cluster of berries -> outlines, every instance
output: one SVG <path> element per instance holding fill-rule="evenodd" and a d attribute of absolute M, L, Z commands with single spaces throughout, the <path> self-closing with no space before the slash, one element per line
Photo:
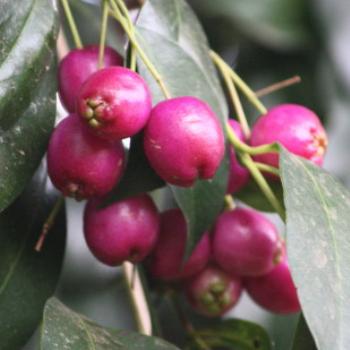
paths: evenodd
<path fill-rule="evenodd" d="M 168 183 L 185 187 L 192 186 L 197 179 L 211 179 L 215 174 L 223 158 L 225 150 L 224 135 L 218 118 L 206 103 L 194 97 L 182 97 L 165 100 L 152 108 L 151 95 L 146 83 L 138 74 L 122 66 L 122 59 L 112 48 L 105 48 L 104 69 L 98 69 L 98 47 L 92 46 L 86 48 L 73 50 L 61 62 L 59 72 L 59 90 L 62 102 L 70 115 L 58 124 L 51 137 L 48 150 L 48 172 L 53 183 L 64 195 L 79 199 L 88 199 L 84 216 L 84 232 L 89 249 L 101 261 L 113 267 L 127 261 L 135 263 L 145 261 L 150 273 L 155 279 L 183 285 L 189 301 L 200 313 L 210 316 L 221 315 L 236 304 L 244 287 L 257 303 L 274 312 L 285 313 L 298 311 L 300 307 L 295 289 L 290 275 L 283 242 L 272 223 L 255 210 L 242 208 L 226 211 L 219 216 L 211 232 L 205 233 L 189 258 L 183 263 L 187 234 L 185 218 L 179 209 L 173 209 L 160 214 L 149 195 L 143 194 L 117 202 L 102 209 L 103 198 L 118 182 L 122 176 L 126 160 L 122 140 L 144 131 L 144 151 L 151 165 L 159 176 Z M 245 140 L 239 124 L 231 119 L 230 124 L 237 137 L 253 146 L 279 142 L 292 152 L 321 165 L 327 142 L 326 134 L 317 116 L 305 107 L 294 105 L 282 105 L 272 109 L 255 123 L 250 140 Z M 231 169 L 227 192 L 232 193 L 241 189 L 249 181 L 249 172 L 239 162 L 232 147 L 230 151 Z M 278 167 L 278 154 L 264 154 L 256 157 L 256 161 Z"/>

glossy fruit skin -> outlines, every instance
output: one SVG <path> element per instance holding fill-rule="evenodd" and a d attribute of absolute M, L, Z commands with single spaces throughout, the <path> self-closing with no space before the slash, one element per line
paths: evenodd
<path fill-rule="evenodd" d="M 283 253 L 283 243 L 273 223 L 260 213 L 252 209 L 244 208 L 238 208 L 233 210 L 222 213 L 218 218 L 213 231 L 212 243 L 213 255 L 216 262 L 223 270 L 238 276 L 257 276 L 265 274 L 269 272 L 279 263 Z"/>
<path fill-rule="evenodd" d="M 62 104 L 70 112 L 75 112 L 77 95 L 82 85 L 90 75 L 98 70 L 98 66 L 99 46 L 92 45 L 81 49 L 72 49 L 63 59 L 59 65 L 58 76 L 59 92 Z M 115 50 L 106 46 L 104 56 L 104 67 L 115 66 L 119 66 L 123 64 L 123 59 Z"/>
<path fill-rule="evenodd" d="M 116 266 L 126 261 L 137 263 L 141 262 L 153 249 L 158 237 L 160 220 L 157 209 L 151 198 L 147 194 L 129 198 L 112 204 L 104 208 L 99 208 L 103 202 L 101 199 L 92 199 L 87 203 L 84 214 L 84 233 L 86 241 L 91 251 L 96 258 L 107 265 Z"/>
<path fill-rule="evenodd" d="M 245 167 L 240 164 L 234 150 L 232 145 L 229 150 L 230 158 L 230 165 L 229 180 L 228 184 L 227 193 L 235 193 L 242 189 L 248 182 L 250 177 L 249 171 Z M 246 141 L 244 136 L 240 124 L 236 120 L 230 119 L 229 122 L 230 125 L 236 135 L 242 142 Z"/>
<path fill-rule="evenodd" d="M 149 118 L 152 106 L 151 95 L 147 85 L 141 76 L 129 69 L 124 67 L 109 67 L 100 70 L 91 75 L 85 82 L 80 90 L 77 101 L 77 109 L 78 113 L 87 124 L 101 137 L 112 140 L 121 139 L 133 136 L 141 130 L 145 125 Z"/>
<path fill-rule="evenodd" d="M 244 278 L 244 285 L 251 298 L 259 305 L 272 312 L 280 314 L 286 314 L 299 312 L 301 309 L 298 298 L 297 291 L 292 279 L 287 259 L 284 255 L 283 260 L 269 273 L 259 277 L 248 277 Z"/>
<path fill-rule="evenodd" d="M 307 159 L 318 165 L 322 165 L 328 142 L 326 133 L 317 115 L 312 111 L 302 106 L 294 104 L 283 104 L 270 109 L 267 114 L 260 117 L 253 127 L 250 141 L 252 146 L 258 146 L 275 142 L 279 142 L 281 144 L 292 153 Z M 269 153 L 253 157 L 255 160 L 275 167 L 279 167 L 279 158 L 278 154 Z"/>
<path fill-rule="evenodd" d="M 53 132 L 49 143 L 47 157 L 49 175 L 54 185 L 66 196 L 74 197 L 79 200 L 98 196 L 102 196 L 109 192 L 117 183 L 122 175 L 125 157 L 123 147 L 120 141 L 110 142 L 101 139 L 95 136 L 86 126 L 77 115 L 71 114 L 59 123 Z"/>
<path fill-rule="evenodd" d="M 172 209 L 162 213 L 159 238 L 150 258 L 148 262 L 148 267 L 151 274 L 154 278 L 169 282 L 182 280 L 191 276 L 199 272 L 207 265 L 210 255 L 210 242 L 208 234 L 204 235 L 195 248 L 188 260 L 183 265 L 183 261 L 187 234 L 186 222 L 182 213 L 179 209 Z"/>
<path fill-rule="evenodd" d="M 185 288 L 187 299 L 193 308 L 199 313 L 205 316 L 212 317 L 216 317 L 221 316 L 234 307 L 237 303 L 240 297 L 242 290 L 242 286 L 241 279 L 228 274 L 216 266 L 209 265 L 197 275 L 193 276 L 191 280 L 186 281 Z"/>
<path fill-rule="evenodd" d="M 145 128 L 144 143 L 144 147 L 146 155 L 151 165 L 160 177 L 170 184 L 187 187 L 192 186 L 196 179 L 209 179 L 214 176 L 223 158 L 225 149 L 223 132 L 218 119 L 212 110 L 205 102 L 193 97 L 178 97 L 161 102 L 153 108 L 149 122 Z"/>

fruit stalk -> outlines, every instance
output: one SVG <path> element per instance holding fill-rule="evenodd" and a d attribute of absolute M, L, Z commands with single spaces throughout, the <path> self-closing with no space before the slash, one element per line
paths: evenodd
<path fill-rule="evenodd" d="M 103 68 L 104 64 L 104 55 L 106 39 L 108 22 L 108 16 L 109 8 L 108 4 L 106 0 L 103 0 L 103 5 L 101 25 L 100 34 L 99 50 L 98 67 L 99 69 Z"/>
<path fill-rule="evenodd" d="M 82 48 L 83 46 L 80 36 L 71 11 L 70 8 L 68 1 L 69 0 L 61 0 L 61 1 L 69 26 L 74 42 L 77 48 Z"/>

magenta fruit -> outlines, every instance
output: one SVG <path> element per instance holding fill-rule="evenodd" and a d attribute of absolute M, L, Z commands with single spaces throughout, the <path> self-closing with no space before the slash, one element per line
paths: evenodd
<path fill-rule="evenodd" d="M 171 209 L 161 214 L 161 222 L 159 238 L 154 250 L 150 258 L 148 265 L 150 272 L 155 278 L 166 281 L 175 281 L 190 277 L 203 269 L 206 265 L 210 256 L 210 244 L 208 234 L 204 235 L 195 248 L 188 260 L 184 263 L 183 261 L 185 249 L 187 234 L 186 222 L 182 213 L 179 209 Z"/>
<path fill-rule="evenodd" d="M 180 97 L 163 101 L 153 108 L 149 122 L 145 130 L 144 147 L 146 155 L 151 165 L 161 178 L 171 184 L 188 187 L 192 185 L 196 179 L 209 179 L 214 176 L 219 166 L 224 154 L 224 136 L 218 119 L 208 105 L 199 99 L 192 97 Z"/>
<path fill-rule="evenodd" d="M 101 139 L 92 134 L 89 130 L 76 114 L 71 114 L 59 123 L 52 135 L 49 143 L 47 156 L 48 166 L 48 173 L 54 185 L 66 196 L 74 197 L 79 200 L 96 196 L 101 196 L 107 193 L 116 185 L 122 174 L 124 166 L 124 150 L 120 141 L 110 142 Z"/>
<path fill-rule="evenodd" d="M 283 248 L 283 244 L 274 225 L 264 216 L 255 210 L 244 208 L 239 208 L 222 213 L 217 220 L 213 234 L 212 242 L 214 259 L 221 268 L 230 273 L 240 276 L 257 276 L 265 274 L 269 272 L 279 263 L 282 256 Z"/>
<path fill-rule="evenodd" d="M 135 197 L 129 198 L 112 204 L 104 208 L 99 208 L 102 202 L 100 199 L 93 199 L 89 201 L 85 209 L 84 218 L 84 232 L 86 241 L 91 251 L 96 258 L 107 265 L 115 266 L 127 261 L 134 263 L 140 263 L 151 252 L 157 240 L 159 229 L 159 214 L 151 198 L 147 195 L 140 195 Z"/>
<path fill-rule="evenodd" d="M 83 48 L 71 50 L 60 63 L 58 73 L 59 93 L 64 107 L 70 112 L 75 112 L 77 95 L 82 85 L 90 75 L 98 70 L 98 64 L 99 46 L 94 45 Z M 115 50 L 106 46 L 104 54 L 104 67 L 115 66 L 123 65 L 123 59 Z"/>
<path fill-rule="evenodd" d="M 276 266 L 271 272 L 265 275 L 257 277 L 246 277 L 244 280 L 244 285 L 251 298 L 258 304 L 269 311 L 280 314 L 285 314 L 299 312 L 301 308 L 299 302 L 296 288 L 293 282 L 286 257 L 284 257 L 281 263 Z"/>
<path fill-rule="evenodd" d="M 238 162 L 234 149 L 231 145 L 230 150 L 230 166 L 229 179 L 227 193 L 235 193 L 242 189 L 246 185 L 249 180 L 250 174 L 248 170 Z M 235 120 L 230 119 L 229 122 L 230 125 L 236 135 L 241 141 L 245 141 L 245 140 L 240 124 Z"/>
<path fill-rule="evenodd" d="M 281 144 L 292 153 L 307 159 L 318 165 L 322 165 L 328 142 L 326 133 L 317 115 L 312 111 L 300 105 L 288 104 L 283 104 L 270 109 L 267 114 L 260 117 L 252 128 L 251 143 L 252 146 L 258 146 L 275 142 L 279 142 Z M 268 153 L 260 155 L 254 157 L 255 160 L 275 167 L 279 167 L 279 156 L 275 153 Z"/>
<path fill-rule="evenodd" d="M 96 72 L 87 79 L 80 90 L 77 102 L 77 112 L 95 132 L 100 136 L 104 138 L 113 140 L 126 138 L 132 136 L 141 130 L 145 125 L 149 118 L 152 105 L 150 92 L 145 82 L 140 75 L 127 68 L 121 67 L 107 67 Z"/>
<path fill-rule="evenodd" d="M 237 303 L 240 297 L 242 289 L 241 280 L 228 274 L 217 267 L 212 266 L 208 266 L 198 274 L 191 279 L 186 281 L 185 288 L 187 298 L 192 307 L 199 313 L 206 316 L 213 317 L 221 316 L 234 307 Z"/>

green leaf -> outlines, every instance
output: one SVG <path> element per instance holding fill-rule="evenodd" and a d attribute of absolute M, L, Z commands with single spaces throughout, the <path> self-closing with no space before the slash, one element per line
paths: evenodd
<path fill-rule="evenodd" d="M 341 184 L 325 171 L 309 162 L 282 150 L 280 163 L 287 213 L 287 246 L 292 275 L 298 289 L 298 293 L 305 318 L 319 350 L 344 350 L 349 348 L 350 336 L 348 329 L 350 322 L 350 307 L 348 302 L 350 295 L 350 194 Z"/>
<path fill-rule="evenodd" d="M 42 252 L 38 253 L 33 249 L 40 234 L 41 229 L 57 197 L 49 194 L 46 188 L 47 184 L 46 173 L 42 171 L 36 175 L 32 182 L 14 203 L 0 214 L 0 337 L 2 350 L 12 350 L 21 348 L 32 334 L 40 321 L 45 302 L 53 294 L 60 274 L 65 244 L 65 214 L 63 209 L 61 211 L 45 242 Z"/>
<path fill-rule="evenodd" d="M 302 314 L 299 319 L 299 322 L 296 331 L 292 348 L 291 350 L 317 350 L 315 343 L 309 329 L 303 316 Z"/>
<path fill-rule="evenodd" d="M 12 0 L 10 1 L 2 1 L 0 5 L 0 144 L 0 212 L 5 208 L 20 194 L 38 166 L 45 151 L 49 135 L 54 125 L 56 103 L 55 96 L 56 89 L 55 78 L 55 42 L 57 30 L 55 4 L 46 0 Z"/>
<path fill-rule="evenodd" d="M 51 298 L 47 303 L 45 309 L 42 327 L 41 346 L 42 350 L 60 349 L 73 350 L 109 350 L 113 349 L 146 350 L 178 350 L 176 347 L 159 338 L 149 337 L 136 333 L 123 330 L 113 330 L 101 327 L 90 320 L 68 308 L 55 298 Z"/>
<path fill-rule="evenodd" d="M 217 325 L 213 326 L 209 329 L 195 331 L 211 349 L 217 349 L 250 350 L 268 350 L 272 349 L 270 338 L 266 331 L 259 325 L 248 321 L 236 319 L 227 319 L 229 320 L 220 321 Z"/>
<path fill-rule="evenodd" d="M 195 96 L 207 102 L 217 114 L 222 123 L 225 123 L 228 113 L 224 95 L 215 68 L 210 60 L 207 41 L 200 24 L 189 6 L 182 0 L 150 0 L 145 3 L 140 13 L 137 23 L 137 31 L 140 44 L 156 67 L 173 97 L 190 95 Z M 193 188 L 187 189 L 171 186 L 174 195 L 186 218 L 189 229 L 189 240 L 187 248 L 187 252 L 191 251 L 204 232 L 212 223 L 221 209 L 226 188 L 228 172 L 228 161 L 223 161 L 222 166 L 216 177 L 210 181 L 198 181 Z M 158 85 L 145 66 L 139 61 L 139 69 L 141 74 L 147 81 L 152 91 L 154 104 L 165 99 Z M 195 207 L 200 202 L 203 211 L 198 211 Z M 142 172 L 140 178 L 142 182 Z"/>

